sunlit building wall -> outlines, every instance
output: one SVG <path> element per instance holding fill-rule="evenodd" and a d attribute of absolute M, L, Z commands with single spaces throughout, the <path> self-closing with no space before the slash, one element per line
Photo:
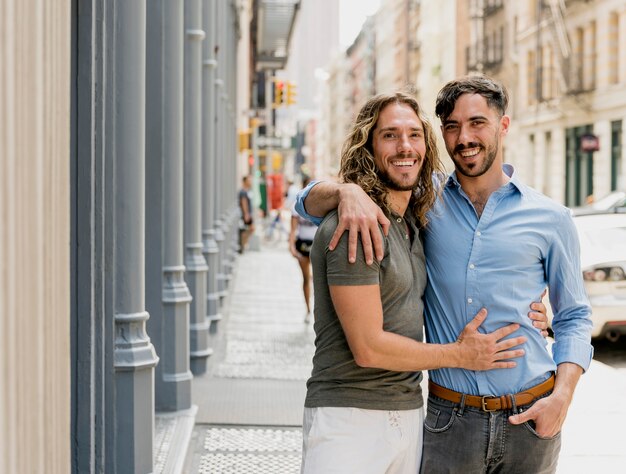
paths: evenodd
<path fill-rule="evenodd" d="M 505 160 L 514 164 L 520 177 L 542 192 L 567 205 L 580 205 L 588 199 L 600 197 L 614 189 L 625 188 L 623 134 L 626 103 L 623 92 L 626 66 L 626 22 L 625 18 L 626 4 L 620 0 L 609 0 L 590 2 L 573 0 L 562 2 L 529 0 L 522 2 L 508 2 L 501 0 L 467 0 L 465 7 L 469 10 L 470 26 L 470 45 L 466 52 L 468 73 L 485 73 L 502 81 L 511 93 L 509 113 L 514 120 L 505 144 Z M 583 150 L 583 136 L 592 136 L 600 148 L 596 151 Z"/>
<path fill-rule="evenodd" d="M 411 25 L 417 22 L 411 20 L 411 16 L 418 13 L 417 3 L 409 0 L 383 0 L 379 9 L 375 15 L 375 39 L 376 73 L 375 89 L 377 93 L 385 93 L 400 89 L 410 83 L 414 83 L 414 77 L 410 74 L 415 66 L 415 34 L 411 30 Z"/>
<path fill-rule="evenodd" d="M 350 126 L 350 120 L 348 72 L 348 65 L 345 53 L 337 55 L 328 66 L 328 76 L 326 82 L 325 100 L 322 107 L 322 116 L 326 122 L 325 127 L 326 146 L 323 169 L 328 176 L 337 176 L 339 169 L 342 146 Z"/>
<path fill-rule="evenodd" d="M 318 128 L 313 124 L 310 128 L 307 123 L 320 115 L 320 108 L 324 107 L 323 103 L 328 100 L 324 93 L 326 73 L 322 70 L 340 50 L 339 39 L 339 2 L 332 0 L 303 0 L 300 5 L 300 10 L 294 28 L 289 59 L 286 68 L 279 74 L 287 81 L 291 81 L 296 87 L 296 103 L 279 112 L 284 135 L 293 136 L 298 132 L 303 133 L 304 144 L 308 147 L 303 150 L 301 145 L 290 154 L 285 155 L 286 161 L 284 171 L 286 178 L 293 179 L 299 174 L 313 174 L 317 176 L 322 170 L 316 171 L 320 163 L 313 163 L 314 157 L 308 154 L 312 143 L 317 137 L 307 135 Z"/>
<path fill-rule="evenodd" d="M 441 159 L 447 169 L 452 169 L 452 163 L 447 154 L 439 130 L 439 122 L 434 113 L 437 94 L 441 87 L 448 81 L 456 77 L 464 72 L 458 70 L 457 59 L 457 51 L 467 45 L 467 39 L 460 34 L 464 30 L 457 28 L 457 24 L 468 20 L 457 15 L 457 7 L 455 2 L 420 2 L 420 27 L 417 33 L 420 53 L 420 66 L 416 82 L 418 90 L 418 99 L 435 128 Z"/>
<path fill-rule="evenodd" d="M 626 5 L 622 0 L 605 0 L 596 2 L 566 1 L 563 8 L 549 8 L 536 2 L 516 2 L 517 34 L 512 53 L 518 62 L 520 82 L 513 92 L 517 97 L 514 119 L 519 132 L 513 145 L 509 144 L 507 159 L 515 164 L 525 180 L 544 193 L 569 206 L 582 204 L 592 196 L 598 198 L 615 189 L 626 188 L 624 130 L 626 116 Z M 586 151 L 583 147 L 584 136 L 595 137 L 599 146 L 597 151 Z"/>
<path fill-rule="evenodd" d="M 347 49 L 346 53 L 348 66 L 348 74 L 350 81 L 348 91 L 348 98 L 350 119 L 353 120 L 357 115 L 360 109 L 368 99 L 376 93 L 375 87 L 376 71 L 375 42 L 374 17 L 369 17 L 364 24 L 359 34 L 351 46 Z"/>

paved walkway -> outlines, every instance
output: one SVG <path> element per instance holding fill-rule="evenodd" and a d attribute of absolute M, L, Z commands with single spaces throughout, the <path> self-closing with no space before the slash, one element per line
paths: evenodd
<path fill-rule="evenodd" d="M 306 380 L 310 373 L 314 336 L 312 326 L 303 323 L 305 308 L 301 293 L 301 279 L 298 266 L 287 250 L 286 241 L 275 243 L 261 243 L 261 251 L 249 251 L 239 258 L 219 330 L 211 337 L 214 350 L 207 374 L 193 380 L 193 399 L 198 411 L 184 470 L 188 473 L 257 473 L 261 474 L 298 473 L 301 453 L 301 422 Z M 626 473 L 626 449 L 624 433 L 626 426 L 626 369 L 617 370 L 594 360 L 590 370 L 581 380 L 563 432 L 563 444 L 558 473 L 563 474 L 596 472 L 609 473 Z"/>
<path fill-rule="evenodd" d="M 261 251 L 248 251 L 238 259 L 233 285 L 225 305 L 226 310 L 217 333 L 212 337 L 213 355 L 206 375 L 194 379 L 192 396 L 198 412 L 186 464 L 186 473 L 298 473 L 300 464 L 302 408 L 306 389 L 305 383 L 310 373 L 314 336 L 312 325 L 303 322 L 306 309 L 301 290 L 301 277 L 298 264 L 288 251 L 286 241 L 272 242 L 261 242 Z"/>

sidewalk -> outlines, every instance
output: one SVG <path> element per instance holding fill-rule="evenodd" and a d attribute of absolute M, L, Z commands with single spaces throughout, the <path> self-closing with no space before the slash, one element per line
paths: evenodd
<path fill-rule="evenodd" d="M 224 306 L 224 317 L 216 334 L 212 336 L 213 353 L 206 375 L 194 379 L 192 398 L 199 408 L 185 464 L 185 473 L 226 473 L 286 474 L 299 472 L 301 445 L 301 422 L 306 380 L 310 374 L 314 335 L 312 325 L 303 324 L 305 308 L 301 292 L 301 277 L 297 263 L 288 252 L 286 242 L 270 243 L 261 242 L 261 251 L 249 251 L 238 258 L 231 289 Z M 565 474 L 594 472 L 611 473 L 623 472 L 626 461 L 623 431 L 626 427 L 626 369 L 615 369 L 594 360 L 589 371 L 581 379 L 563 431 L 563 445 L 557 473 Z"/>
<path fill-rule="evenodd" d="M 301 276 L 298 264 L 288 251 L 284 238 L 279 242 L 268 243 L 261 240 L 261 251 L 248 251 L 239 257 L 228 298 L 224 306 L 224 318 L 211 342 L 215 352 L 210 359 L 207 374 L 193 379 L 192 398 L 198 406 L 196 423 L 189 448 L 184 472 L 196 473 L 298 473 L 300 464 L 302 411 L 306 388 L 305 383 L 310 374 L 314 335 L 312 325 L 303 323 L 306 310 L 301 289 Z"/>

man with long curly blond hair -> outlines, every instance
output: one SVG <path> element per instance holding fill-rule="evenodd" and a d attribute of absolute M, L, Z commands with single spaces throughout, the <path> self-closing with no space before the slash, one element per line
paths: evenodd
<path fill-rule="evenodd" d="M 416 473 L 419 469 L 422 449 L 423 399 L 420 387 L 422 370 L 445 367 L 461 367 L 471 370 L 510 368 L 516 364 L 509 359 L 522 356 L 524 350 L 514 347 L 526 342 L 524 337 L 504 338 L 519 328 L 518 324 L 503 327 L 489 334 L 481 334 L 477 329 L 485 319 L 487 311 L 481 310 L 465 328 L 457 341 L 449 344 L 427 344 L 423 342 L 423 294 L 426 284 L 425 258 L 419 233 L 437 196 L 431 176 L 441 169 L 432 127 L 423 116 L 416 100 L 405 92 L 375 96 L 363 106 L 343 146 L 340 176 L 342 181 L 359 187 L 378 204 L 391 221 L 388 236 L 381 233 L 384 243 L 384 258 L 369 265 L 360 250 L 353 264 L 348 263 L 348 240 L 345 234 L 333 252 L 327 247 L 338 223 L 336 210 L 327 215 L 320 225 L 311 250 L 314 279 L 315 352 L 312 375 L 308 381 L 303 424 L 303 473 L 357 472 L 362 473 Z"/>

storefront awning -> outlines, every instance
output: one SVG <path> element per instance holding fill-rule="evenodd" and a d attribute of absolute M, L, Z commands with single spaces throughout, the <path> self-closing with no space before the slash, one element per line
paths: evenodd
<path fill-rule="evenodd" d="M 256 46 L 255 54 L 257 70 L 266 69 L 280 69 L 285 66 L 288 56 L 290 39 L 301 0 L 256 0 L 255 19 L 253 24 L 256 28 L 255 34 Z"/>

